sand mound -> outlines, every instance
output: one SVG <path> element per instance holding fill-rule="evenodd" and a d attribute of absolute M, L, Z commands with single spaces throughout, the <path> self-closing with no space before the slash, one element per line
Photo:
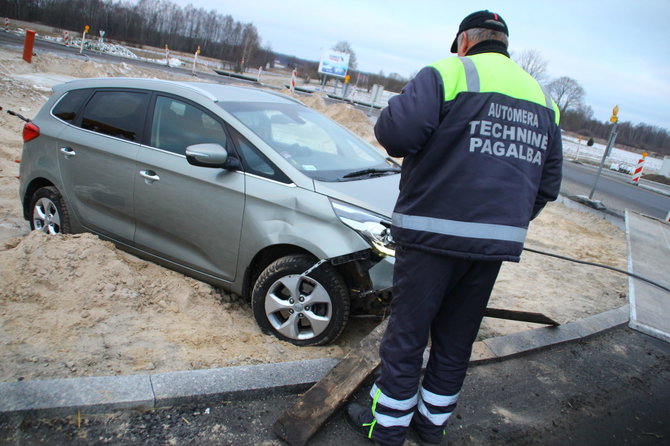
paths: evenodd
<path fill-rule="evenodd" d="M 149 370 L 178 370 L 280 361 L 286 357 L 311 358 L 343 354 L 338 346 L 303 349 L 265 337 L 257 327 L 246 304 L 210 286 L 118 250 L 111 243 L 102 241 L 92 234 L 67 235 L 51 237 L 33 231 L 27 237 L 11 240 L 0 254 L 0 296 L 2 325 L 0 331 L 3 359 L 0 369 L 0 381 L 10 381 L 22 376 L 31 378 L 57 376 L 126 374 Z"/>

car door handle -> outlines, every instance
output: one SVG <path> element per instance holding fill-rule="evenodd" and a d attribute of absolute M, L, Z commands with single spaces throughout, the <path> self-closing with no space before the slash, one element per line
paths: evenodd
<path fill-rule="evenodd" d="M 72 149 L 69 147 L 63 147 L 59 149 L 61 150 L 60 151 L 65 157 L 67 159 L 76 155 L 76 152 Z"/>
<path fill-rule="evenodd" d="M 154 171 L 150 170 L 140 170 L 140 175 L 144 178 L 146 183 L 148 184 L 152 184 L 153 182 L 161 180 L 160 179 L 160 178 Z"/>

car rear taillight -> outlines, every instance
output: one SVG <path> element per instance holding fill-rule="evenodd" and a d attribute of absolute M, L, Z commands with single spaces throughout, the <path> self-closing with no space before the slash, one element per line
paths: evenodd
<path fill-rule="evenodd" d="M 40 131 L 38 126 L 37 126 L 31 122 L 29 122 L 24 125 L 23 132 L 23 137 L 24 143 L 32 140 L 36 138 L 40 135 Z"/>

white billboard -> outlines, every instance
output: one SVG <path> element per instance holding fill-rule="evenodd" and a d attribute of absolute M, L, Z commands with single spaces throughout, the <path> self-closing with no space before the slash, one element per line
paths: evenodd
<path fill-rule="evenodd" d="M 343 53 L 332 50 L 324 50 L 322 53 L 318 69 L 319 73 L 330 76 L 334 76 L 344 78 L 347 72 L 350 55 L 346 53 Z"/>

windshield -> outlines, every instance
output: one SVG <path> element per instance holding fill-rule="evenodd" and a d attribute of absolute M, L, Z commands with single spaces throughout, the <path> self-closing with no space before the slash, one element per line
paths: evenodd
<path fill-rule="evenodd" d="M 219 106 L 233 115 L 276 151 L 306 175 L 312 178 L 323 181 L 347 181 L 370 176 L 396 173 L 400 169 L 391 161 L 386 159 L 380 151 L 334 122 L 310 108 L 297 104 L 230 102 L 221 102 Z"/>

